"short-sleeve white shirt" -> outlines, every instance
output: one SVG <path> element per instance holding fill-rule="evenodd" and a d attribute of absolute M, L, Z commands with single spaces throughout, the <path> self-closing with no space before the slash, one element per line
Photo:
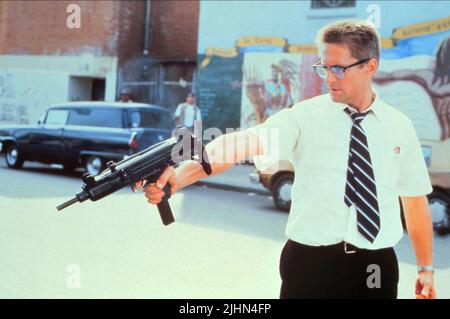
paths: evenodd
<path fill-rule="evenodd" d="M 381 222 L 380 232 L 372 244 L 357 231 L 355 206 L 347 207 L 344 201 L 350 137 L 350 133 L 353 123 L 350 117 L 344 110 L 348 105 L 333 102 L 328 93 L 296 104 L 289 109 L 283 110 L 268 118 L 264 123 L 248 129 L 257 135 L 265 154 L 259 158 L 271 162 L 279 160 L 291 160 L 295 170 L 295 178 L 291 194 L 292 203 L 285 234 L 294 241 L 312 246 L 329 245 L 345 241 L 361 248 L 378 249 L 394 246 L 402 237 L 403 231 L 401 222 L 399 196 L 419 196 L 429 194 L 432 188 L 420 143 L 410 120 L 401 112 L 376 97 L 370 108 L 372 110 L 361 123 L 367 138 L 376 185 Z M 271 143 L 267 136 L 267 129 L 276 129 L 277 143 Z M 258 164 L 258 156 L 254 162 Z"/>

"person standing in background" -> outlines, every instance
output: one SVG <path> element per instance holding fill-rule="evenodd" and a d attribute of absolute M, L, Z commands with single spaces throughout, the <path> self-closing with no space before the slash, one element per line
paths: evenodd
<path fill-rule="evenodd" d="M 127 89 L 123 89 L 120 93 L 120 98 L 119 102 L 128 103 L 132 103 L 133 101 L 131 97 L 131 92 Z"/>
<path fill-rule="evenodd" d="M 194 121 L 201 121 L 201 113 L 199 107 L 195 103 L 195 93 L 189 93 L 186 98 L 186 102 L 179 104 L 174 114 L 176 119 L 176 126 L 178 127 L 182 126 L 187 127 L 192 133 L 194 128 Z"/>

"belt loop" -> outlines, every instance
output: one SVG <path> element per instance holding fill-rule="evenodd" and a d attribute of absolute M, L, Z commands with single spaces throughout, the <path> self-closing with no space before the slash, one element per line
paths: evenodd
<path fill-rule="evenodd" d="M 353 254 L 357 252 L 354 250 L 350 250 L 347 245 L 349 244 L 346 242 L 344 242 L 344 250 L 346 254 Z"/>

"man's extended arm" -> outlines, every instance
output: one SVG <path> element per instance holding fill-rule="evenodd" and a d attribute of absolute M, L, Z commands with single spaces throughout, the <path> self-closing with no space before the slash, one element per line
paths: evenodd
<path fill-rule="evenodd" d="M 247 130 L 238 132 L 222 135 L 206 145 L 206 151 L 208 155 L 212 171 L 211 175 L 215 175 L 225 171 L 246 158 L 251 156 L 262 155 L 263 150 L 256 135 Z M 200 164 L 195 161 L 191 160 L 183 163 L 175 169 L 171 166 L 165 170 L 155 185 L 148 186 L 145 190 L 145 195 L 149 203 L 157 204 L 164 195 L 162 189 L 168 182 L 171 187 L 171 193 L 196 182 L 201 179 L 207 177 Z"/>
<path fill-rule="evenodd" d="M 418 266 L 423 266 L 432 265 L 432 242 L 433 234 L 431 218 L 427 198 L 426 196 L 418 196 L 416 197 L 401 197 L 407 229 L 413 247 L 415 252 Z M 416 295 L 418 298 L 423 297 L 435 298 L 435 290 L 433 284 L 433 271 L 421 271 L 416 282 Z"/>

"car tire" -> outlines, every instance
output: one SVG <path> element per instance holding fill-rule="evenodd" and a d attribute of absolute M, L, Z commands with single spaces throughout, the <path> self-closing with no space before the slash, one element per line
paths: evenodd
<path fill-rule="evenodd" d="M 105 165 L 104 161 L 101 157 L 97 156 L 90 156 L 85 159 L 84 164 L 84 170 L 91 175 L 94 176 L 98 175 L 103 170 Z"/>
<path fill-rule="evenodd" d="M 430 194 L 428 197 L 429 204 L 431 216 L 432 218 L 433 228 L 437 234 L 442 235 L 446 234 L 446 233 L 450 232 L 450 197 L 444 193 L 438 191 Z"/>
<path fill-rule="evenodd" d="M 290 173 L 286 173 L 277 177 L 272 187 L 272 191 L 274 203 L 277 208 L 283 211 L 289 211 L 291 206 L 291 191 L 294 180 L 294 174 Z"/>
<path fill-rule="evenodd" d="M 11 168 L 19 169 L 23 166 L 24 160 L 23 156 L 21 152 L 16 144 L 11 144 L 7 147 L 6 151 L 6 154 L 5 159 L 7 166 Z"/>

